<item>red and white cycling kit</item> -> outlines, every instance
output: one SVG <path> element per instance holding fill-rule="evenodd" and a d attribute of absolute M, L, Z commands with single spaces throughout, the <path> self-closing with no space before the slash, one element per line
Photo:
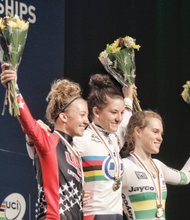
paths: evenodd
<path fill-rule="evenodd" d="M 82 185 L 81 170 L 79 162 L 75 155 L 70 152 L 63 141 L 58 134 L 54 133 L 49 134 L 42 128 L 41 128 L 37 122 L 32 116 L 22 96 L 19 94 L 17 98 L 20 112 L 20 116 L 17 117 L 22 127 L 26 133 L 29 137 L 34 143 L 39 161 L 36 164 L 37 167 L 38 197 L 36 218 L 39 220 L 82 220 L 81 194 L 82 190 Z M 72 138 L 69 136 L 59 131 L 58 132 L 72 145 Z"/>

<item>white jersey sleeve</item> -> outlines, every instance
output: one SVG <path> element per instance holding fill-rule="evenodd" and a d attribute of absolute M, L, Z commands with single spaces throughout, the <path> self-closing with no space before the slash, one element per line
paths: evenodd
<path fill-rule="evenodd" d="M 129 120 L 132 115 L 132 110 L 131 112 L 132 106 L 132 100 L 130 98 L 126 98 L 124 99 L 125 107 L 126 107 L 125 110 L 123 114 L 123 118 L 120 124 L 116 133 L 118 137 L 120 142 L 120 146 L 123 146 L 125 142 L 124 138 L 125 136 L 126 130 Z"/>
<path fill-rule="evenodd" d="M 190 159 L 188 159 L 188 160 L 184 166 L 181 170 L 177 170 L 173 168 L 171 168 L 166 165 L 160 161 L 159 160 L 155 160 L 160 163 L 159 164 L 161 168 L 165 181 L 167 184 L 176 185 L 185 185 L 189 183 L 190 181 Z"/>

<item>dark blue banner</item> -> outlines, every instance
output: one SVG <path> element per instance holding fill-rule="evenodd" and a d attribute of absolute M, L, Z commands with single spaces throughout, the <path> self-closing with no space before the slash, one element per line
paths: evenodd
<path fill-rule="evenodd" d="M 28 35 L 24 52 L 18 71 L 18 81 L 20 90 L 26 101 L 35 119 L 45 120 L 46 98 L 52 81 L 59 78 L 63 78 L 64 62 L 64 47 L 65 15 L 65 9 L 64 0 L 55 1 L 49 0 L 38 1 L 30 0 L 14 1 L 16 0 L 0 0 L 0 17 L 3 17 L 9 13 L 13 15 L 17 14 L 22 19 L 28 20 L 30 24 Z M 12 117 L 6 112 L 5 116 L 0 116 L 0 165 L 1 169 L 0 184 L 0 220 L 22 219 L 26 220 L 35 219 L 35 202 L 37 189 L 32 162 L 29 158 L 27 154 L 24 135 L 16 118 Z M 0 114 L 2 112 L 5 90 L 0 84 Z"/>

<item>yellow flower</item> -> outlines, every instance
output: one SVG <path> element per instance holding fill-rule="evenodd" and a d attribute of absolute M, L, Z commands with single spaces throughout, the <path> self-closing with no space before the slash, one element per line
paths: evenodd
<path fill-rule="evenodd" d="M 116 47 L 118 48 L 113 48 L 112 51 L 112 53 L 115 53 L 121 50 L 121 47 Z"/>
<path fill-rule="evenodd" d="M 135 42 L 135 39 L 132 38 L 128 36 L 125 36 L 124 39 L 125 45 L 126 47 L 135 49 L 139 50 L 140 46 L 141 45 L 137 45 Z"/>
<path fill-rule="evenodd" d="M 125 36 L 124 39 L 125 44 L 129 47 L 132 47 L 130 46 L 134 43 L 134 39 L 128 36 Z"/>
<path fill-rule="evenodd" d="M 139 50 L 140 49 L 140 45 L 138 45 L 133 42 L 131 46 L 134 50 L 135 49 Z"/>
<path fill-rule="evenodd" d="M 17 28 L 17 26 L 16 22 L 12 20 L 8 20 L 8 22 L 7 27 L 16 28 Z"/>
<path fill-rule="evenodd" d="M 184 90 L 182 91 L 181 95 L 184 101 L 188 103 L 189 105 L 190 103 L 190 81 L 187 81 L 185 85 L 183 85 Z"/>
<path fill-rule="evenodd" d="M 23 20 L 22 20 L 16 15 L 13 17 L 6 16 L 6 17 L 2 19 L 1 17 L 0 20 L 0 28 L 3 29 L 6 27 L 15 28 L 17 28 L 23 30 L 23 31 L 28 29 L 29 27 L 29 22 L 27 22 Z"/>
<path fill-rule="evenodd" d="M 29 22 L 27 22 L 23 20 L 19 19 L 19 17 L 16 17 L 15 21 L 16 23 L 16 27 L 23 30 L 27 30 L 29 26 Z"/>
<path fill-rule="evenodd" d="M 120 51 L 121 47 L 119 47 L 119 39 L 117 39 L 111 44 L 107 44 L 106 51 L 109 53 L 114 53 Z"/>
<path fill-rule="evenodd" d="M 5 28 L 5 25 L 3 24 L 3 20 L 4 19 L 0 18 L 0 28 L 1 30 Z"/>
<path fill-rule="evenodd" d="M 185 83 L 184 88 L 190 89 L 190 81 L 186 81 L 186 85 Z"/>

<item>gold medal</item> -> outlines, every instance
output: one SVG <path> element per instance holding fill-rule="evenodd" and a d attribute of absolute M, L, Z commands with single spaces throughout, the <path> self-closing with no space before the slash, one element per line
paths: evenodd
<path fill-rule="evenodd" d="M 156 213 L 156 217 L 161 218 L 163 216 L 164 212 L 164 211 L 162 207 L 158 207 Z"/>
<path fill-rule="evenodd" d="M 115 191 L 119 189 L 121 184 L 121 181 L 119 177 L 115 177 L 114 183 L 113 186 L 113 191 Z"/>

